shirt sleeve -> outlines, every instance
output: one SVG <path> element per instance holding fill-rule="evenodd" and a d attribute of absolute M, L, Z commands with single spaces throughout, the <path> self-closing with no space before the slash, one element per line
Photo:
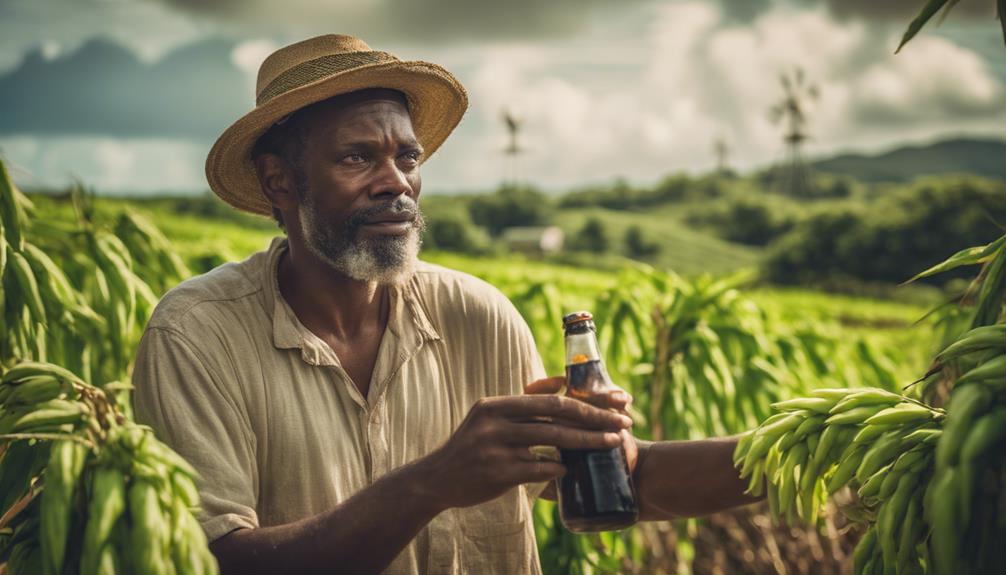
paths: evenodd
<path fill-rule="evenodd" d="M 248 419 L 223 384 L 235 378 L 223 379 L 226 375 L 207 361 L 201 350 L 180 333 L 165 328 L 148 328 L 140 343 L 133 375 L 133 401 L 136 420 L 151 426 L 159 438 L 188 461 L 199 473 L 197 484 L 201 498 L 200 522 L 210 542 L 237 529 L 259 527 L 256 506 L 258 481 L 254 439 Z"/>

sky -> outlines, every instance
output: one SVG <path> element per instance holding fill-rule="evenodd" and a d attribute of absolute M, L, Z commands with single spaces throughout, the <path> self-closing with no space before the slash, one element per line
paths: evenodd
<path fill-rule="evenodd" d="M 424 192 L 449 193 L 491 190 L 514 168 L 520 180 L 552 192 L 624 180 L 644 186 L 677 171 L 700 173 L 715 166 L 714 142 L 721 138 L 729 144 L 729 165 L 744 172 L 783 158 L 782 127 L 767 112 L 781 97 L 779 74 L 800 67 L 820 95 L 809 103 L 809 155 L 816 158 L 851 150 L 869 152 L 964 135 L 1006 138 L 1006 50 L 992 0 L 963 0 L 939 27 L 930 25 L 897 56 L 893 49 L 923 0 L 507 0 L 284 0 L 0 0 L 0 151 L 22 187 L 65 187 L 76 178 L 106 194 L 200 193 L 208 189 L 202 169 L 207 151 L 222 130 L 253 107 L 257 66 L 274 48 L 321 33 L 349 33 L 403 59 L 432 61 L 452 70 L 469 92 L 470 109 L 447 143 L 423 165 Z M 507 135 L 501 115 L 504 108 L 520 118 L 522 153 L 511 167 L 503 156 Z"/>

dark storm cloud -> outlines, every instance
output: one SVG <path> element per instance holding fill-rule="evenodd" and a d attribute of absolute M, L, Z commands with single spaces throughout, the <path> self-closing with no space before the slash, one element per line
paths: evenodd
<path fill-rule="evenodd" d="M 221 40 L 207 40 L 184 46 L 152 64 L 142 62 L 130 51 L 105 39 L 93 39 L 71 53 L 48 61 L 37 48 L 28 52 L 18 67 L 0 78 L 0 108 L 14 112 L 0 115 L 0 134 L 35 135 L 70 135 L 101 134 L 105 135 L 204 138 L 218 134 L 228 122 L 250 108 L 252 91 L 247 77 L 230 62 L 232 43 Z"/>
<path fill-rule="evenodd" d="M 772 0 L 718 0 L 723 10 L 725 17 L 731 21 L 741 22 L 750 21 L 762 13 L 767 11 L 773 4 Z"/>
<path fill-rule="evenodd" d="M 903 19 L 906 25 L 915 14 L 919 12 L 924 3 L 923 0 L 824 0 L 832 13 L 841 18 L 894 19 Z M 952 18 L 969 17 L 987 17 L 992 18 L 995 14 L 995 0 L 969 0 L 956 4 L 950 12 Z"/>
<path fill-rule="evenodd" d="M 600 0 L 365 0 L 357 2 L 319 2 L 312 0 L 287 0 L 283 3 L 272 0 L 158 0 L 187 13 L 213 19 L 224 26 L 235 25 L 246 31 L 251 29 L 258 33 L 283 33 L 300 35 L 335 30 L 383 40 L 402 41 L 446 42 L 454 40 L 548 37 L 570 34 L 582 29 L 592 16 L 602 9 L 619 10 L 631 8 L 644 0 L 624 0 L 617 4 Z"/>
<path fill-rule="evenodd" d="M 901 102 L 865 97 L 859 99 L 852 109 L 853 120 L 865 126 L 878 127 L 908 127 L 922 123 L 943 120 L 958 122 L 998 117 L 1006 105 L 1006 99 L 1001 95 L 995 98 L 979 99 L 964 91 L 949 89 L 932 94 L 927 94 L 924 101 L 907 105 Z"/>
<path fill-rule="evenodd" d="M 825 4 L 832 14 L 841 19 L 860 19 L 876 21 L 903 21 L 906 26 L 923 5 L 925 0 L 718 0 L 728 18 L 734 21 L 748 21 L 767 11 L 774 5 L 810 7 Z M 953 19 L 974 19 L 995 16 L 995 0 L 969 0 L 955 5 L 951 12 Z"/>

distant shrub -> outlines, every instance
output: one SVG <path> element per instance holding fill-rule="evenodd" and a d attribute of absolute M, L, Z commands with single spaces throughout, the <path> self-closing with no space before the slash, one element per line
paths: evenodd
<path fill-rule="evenodd" d="M 462 215 L 450 213 L 427 216 L 426 221 L 426 229 L 423 240 L 424 248 L 429 249 L 451 251 L 466 253 L 479 253 L 483 252 L 487 244 L 486 232 L 476 226 L 467 218 Z"/>
<path fill-rule="evenodd" d="M 624 240 L 626 255 L 635 259 L 649 259 L 660 253 L 661 245 L 654 241 L 647 239 L 641 227 L 637 225 L 633 225 L 626 230 Z"/>
<path fill-rule="evenodd" d="M 619 179 L 609 186 L 592 187 L 568 193 L 560 201 L 559 206 L 567 208 L 588 207 L 602 207 L 614 210 L 637 210 L 692 199 L 714 199 L 724 195 L 726 187 L 735 177 L 728 175 L 717 175 L 695 178 L 685 174 L 673 174 L 666 177 L 651 188 L 634 187 L 624 180 Z"/>
<path fill-rule="evenodd" d="M 719 236 L 730 241 L 749 245 L 762 246 L 767 245 L 789 231 L 794 225 L 794 215 L 784 211 L 764 199 L 754 197 L 737 199 L 729 202 L 721 202 L 704 210 L 692 213 L 686 220 L 692 225 L 712 227 Z"/>
<path fill-rule="evenodd" d="M 615 210 L 627 210 L 639 205 L 646 190 L 635 189 L 624 180 L 619 179 L 609 186 L 603 186 L 591 187 L 571 192 L 563 196 L 559 205 L 564 208 L 589 207 L 602 207 Z"/>
<path fill-rule="evenodd" d="M 506 227 L 543 225 L 548 223 L 552 208 L 551 200 L 544 193 L 528 187 L 504 187 L 495 193 L 472 198 L 469 204 L 469 211 L 473 222 L 486 228 L 492 236 L 498 236 Z"/>
<path fill-rule="evenodd" d="M 578 230 L 573 239 L 571 246 L 572 249 L 586 251 L 597 254 L 607 252 L 610 248 L 610 243 L 604 223 L 596 217 L 592 217 L 587 219 L 582 227 Z"/>

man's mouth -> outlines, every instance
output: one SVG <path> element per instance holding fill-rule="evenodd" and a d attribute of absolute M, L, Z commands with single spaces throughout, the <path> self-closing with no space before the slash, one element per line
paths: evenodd
<path fill-rule="evenodd" d="M 401 214 L 389 214 L 376 217 L 362 224 L 366 228 L 384 233 L 395 234 L 404 234 L 414 227 L 415 215 L 407 213 Z"/>

